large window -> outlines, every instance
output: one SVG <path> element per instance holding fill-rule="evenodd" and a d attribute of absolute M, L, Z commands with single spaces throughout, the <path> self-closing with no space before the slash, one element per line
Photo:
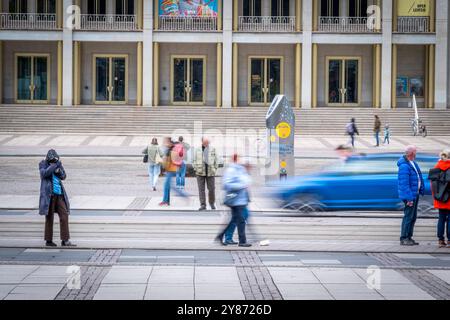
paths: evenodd
<path fill-rule="evenodd" d="M 12 13 L 27 13 L 27 0 L 9 0 L 9 12 Z"/>
<path fill-rule="evenodd" d="M 352 17 L 366 17 L 367 15 L 368 1 L 366 0 L 350 0 L 349 3 L 349 16 Z"/>
<path fill-rule="evenodd" d="M 274 16 L 289 16 L 289 0 L 271 0 L 271 15 Z"/>
<path fill-rule="evenodd" d="M 335 17 L 339 16 L 339 0 L 321 0 L 321 6 L 320 10 L 321 14 L 320 15 L 325 17 L 329 17 L 331 16 Z"/>
<path fill-rule="evenodd" d="M 116 0 L 116 14 L 121 15 L 134 15 L 134 0 Z"/>
<path fill-rule="evenodd" d="M 102 15 L 106 14 L 106 0 L 88 0 L 88 14 L 97 15 Z"/>
<path fill-rule="evenodd" d="M 261 0 L 244 0 L 243 3 L 243 15 L 246 16 L 261 16 Z"/>

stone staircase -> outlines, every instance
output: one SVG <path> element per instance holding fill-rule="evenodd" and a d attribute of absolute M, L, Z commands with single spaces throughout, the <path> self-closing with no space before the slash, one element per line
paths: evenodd
<path fill-rule="evenodd" d="M 201 126 L 202 130 L 216 129 L 224 133 L 228 130 L 260 130 L 265 128 L 265 115 L 268 108 L 260 107 L 240 107 L 235 109 L 189 106 L 161 106 L 156 108 L 123 106 L 80 106 L 74 107 L 3 105 L 0 109 L 0 133 L 28 134 L 45 133 L 64 134 L 125 135 L 171 135 L 175 129 L 184 129 L 194 134 L 194 125 Z M 361 135 L 371 135 L 374 121 L 373 114 L 379 115 L 383 125 L 389 122 L 393 136 L 411 136 L 411 120 L 414 116 L 412 109 L 404 109 L 388 110 L 365 108 L 321 108 L 310 110 L 296 108 L 296 134 L 307 135 L 344 135 L 345 127 L 351 117 L 355 117 Z M 450 136 L 450 110 L 430 110 L 420 109 L 419 115 L 426 125 L 429 135 L 440 136 Z"/>

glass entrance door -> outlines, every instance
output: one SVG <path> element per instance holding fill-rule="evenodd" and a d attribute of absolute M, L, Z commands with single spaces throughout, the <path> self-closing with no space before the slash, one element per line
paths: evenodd
<path fill-rule="evenodd" d="M 356 58 L 350 57 L 340 58 L 328 57 L 327 60 L 326 101 L 328 105 L 343 106 L 356 106 L 360 104 L 361 86 L 361 71 L 360 73 L 361 58 Z"/>
<path fill-rule="evenodd" d="M 266 105 L 270 104 L 276 95 L 283 93 L 282 58 L 280 57 L 250 57 L 249 66 L 249 78 L 248 82 L 249 94 L 249 105 Z"/>
<path fill-rule="evenodd" d="M 50 74 L 49 67 L 49 55 L 22 55 L 16 55 L 16 100 L 17 103 L 49 103 L 49 84 L 50 80 L 49 78 Z"/>
<path fill-rule="evenodd" d="M 123 104 L 127 103 L 128 82 L 127 71 L 127 56 L 102 56 L 96 55 L 94 58 L 94 103 L 99 104 Z"/>
<path fill-rule="evenodd" d="M 205 57 L 193 56 L 187 57 L 172 57 L 172 68 L 171 72 L 172 76 L 172 103 L 177 104 L 205 104 L 205 83 L 206 79 L 205 68 Z"/>

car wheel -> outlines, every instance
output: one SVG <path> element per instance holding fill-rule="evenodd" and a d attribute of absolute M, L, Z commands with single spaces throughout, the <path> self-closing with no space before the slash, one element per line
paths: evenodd
<path fill-rule="evenodd" d="M 284 209 L 294 210 L 302 213 L 306 213 L 319 212 L 324 211 L 323 205 L 317 198 L 317 197 L 310 195 L 303 195 L 291 199 L 283 206 L 283 210 Z"/>

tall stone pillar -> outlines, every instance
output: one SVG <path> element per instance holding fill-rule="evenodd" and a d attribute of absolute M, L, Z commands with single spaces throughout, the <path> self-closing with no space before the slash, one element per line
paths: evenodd
<path fill-rule="evenodd" d="M 143 0 L 143 41 L 142 45 L 143 55 L 142 61 L 143 87 L 143 106 L 153 106 L 153 29 L 153 0 Z"/>
<path fill-rule="evenodd" d="M 383 109 L 387 109 L 391 108 L 392 104 L 392 94 L 396 94 L 392 90 L 392 27 L 393 5 L 393 0 L 383 0 L 382 3 L 382 56 L 381 89 L 381 106 Z"/>
<path fill-rule="evenodd" d="M 447 73 L 450 58 L 448 54 L 448 23 L 449 25 L 448 16 L 449 4 L 448 0 L 436 0 L 436 8 L 440 8 L 436 12 L 436 35 L 435 58 L 436 63 L 435 66 L 436 70 L 435 75 L 435 109 L 446 109 L 448 103 L 447 99 L 448 81 L 449 81 Z"/>
<path fill-rule="evenodd" d="M 232 87 L 233 89 L 232 78 L 233 78 L 231 70 L 233 69 L 233 45 L 232 40 L 233 18 L 233 1 L 227 0 L 223 0 L 223 11 L 222 15 L 223 23 L 223 32 L 222 55 L 222 108 L 231 108 L 232 104 Z"/>
<path fill-rule="evenodd" d="M 63 87 L 62 100 L 63 106 L 73 106 L 73 38 L 72 25 L 67 23 L 73 12 L 68 13 L 67 10 L 73 4 L 73 0 L 63 0 L 64 19 L 63 20 L 63 47 L 62 51 L 63 59 L 62 73 L 63 71 L 62 82 L 63 80 L 62 87 Z"/>
<path fill-rule="evenodd" d="M 301 96 L 302 108 L 309 109 L 312 105 L 312 41 L 313 19 L 313 0 L 303 0 L 303 13 L 302 17 L 303 25 L 302 63 L 301 90 Z"/>

